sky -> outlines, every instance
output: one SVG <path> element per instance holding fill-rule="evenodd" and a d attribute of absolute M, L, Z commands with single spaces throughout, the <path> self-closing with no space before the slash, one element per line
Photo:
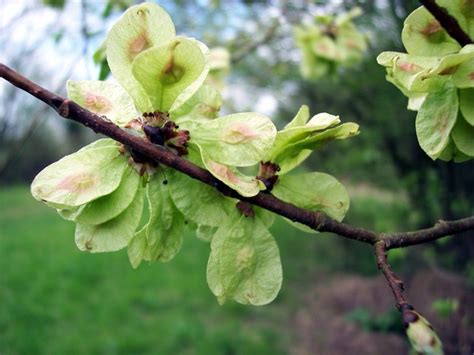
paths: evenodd
<path fill-rule="evenodd" d="M 39 1 L 25 0 L 16 1 L 12 0 L 0 0 L 0 61 L 10 66 L 32 80 L 53 91 L 65 96 L 65 81 L 70 78 L 91 78 L 97 76 L 98 69 L 94 67 L 91 59 L 93 48 L 97 46 L 98 39 L 93 38 L 86 49 L 81 32 L 80 2 L 75 0 L 68 1 L 66 9 L 62 12 L 42 5 Z M 25 117 L 24 112 L 43 112 L 43 104 L 28 95 L 20 92 L 2 79 L 0 85 L 0 100 L 1 104 L 0 119 L 10 121 L 15 129 L 12 134 L 20 136 L 30 123 L 30 117 Z M 43 114 L 47 116 L 43 120 L 58 139 L 63 136 L 64 124 L 57 119 L 52 111 L 45 110 Z M 7 91 L 17 90 L 13 100 L 7 99 Z M 87 17 L 93 27 L 96 21 L 93 17 Z"/>

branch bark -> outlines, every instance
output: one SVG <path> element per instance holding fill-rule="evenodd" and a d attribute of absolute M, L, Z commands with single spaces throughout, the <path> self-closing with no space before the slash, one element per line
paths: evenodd
<path fill-rule="evenodd" d="M 393 272 L 389 263 L 387 259 L 387 249 L 386 245 L 384 241 L 380 241 L 375 243 L 374 247 L 377 261 L 377 265 L 379 269 L 383 274 L 387 281 L 392 291 L 396 304 L 397 309 L 401 312 L 404 308 L 411 307 L 406 300 L 404 294 L 404 285 L 401 279 Z"/>
<path fill-rule="evenodd" d="M 103 117 L 97 115 L 81 107 L 75 103 L 51 92 L 29 80 L 0 62 L 0 76 L 12 84 L 44 102 L 56 110 L 60 116 L 76 121 L 129 147 L 151 159 L 175 169 L 218 190 L 223 194 L 252 204 L 263 208 L 294 221 L 301 223 L 315 230 L 322 232 L 331 232 L 343 237 L 374 245 L 378 242 L 383 242 L 386 249 L 391 249 L 429 242 L 451 234 L 455 234 L 474 229 L 474 216 L 454 221 L 441 221 L 431 228 L 415 231 L 384 234 L 338 222 L 319 212 L 310 211 L 281 200 L 267 192 L 261 192 L 257 195 L 252 197 L 243 197 L 202 168 L 182 158 L 163 147 L 155 145 L 144 139 L 130 134 Z"/>
<path fill-rule="evenodd" d="M 433 227 L 410 232 L 394 233 L 383 236 L 388 249 L 411 246 L 428 242 L 433 241 L 447 235 L 456 234 L 470 230 L 474 230 L 474 216 L 466 218 L 452 221 L 439 220 Z"/>
<path fill-rule="evenodd" d="M 245 46 L 241 48 L 232 55 L 231 60 L 231 64 L 235 64 L 240 61 L 245 57 L 256 49 L 261 45 L 267 43 L 275 34 L 277 30 L 279 25 L 278 20 L 275 20 L 260 39 L 253 41 L 249 43 Z"/>
<path fill-rule="evenodd" d="M 447 31 L 450 36 L 454 39 L 462 46 L 474 43 L 469 36 L 461 27 L 455 18 L 449 14 L 449 13 L 445 8 L 441 7 L 433 0 L 420 0 L 420 3 L 433 15 L 443 28 Z"/>
<path fill-rule="evenodd" d="M 268 42 L 274 37 L 278 29 L 280 23 L 278 18 L 276 18 L 263 34 L 260 39 L 255 40 L 242 47 L 232 55 L 231 60 L 231 64 L 235 64 L 240 61 L 244 58 L 249 54 L 258 48 L 259 46 Z M 283 0 L 279 6 L 284 17 L 288 4 L 288 0 Z"/>
<path fill-rule="evenodd" d="M 393 271 L 387 259 L 387 247 L 384 241 L 378 241 L 374 246 L 378 267 L 386 279 L 392 292 L 395 302 L 396 307 L 401 314 L 404 326 L 408 328 L 408 325 L 416 320 L 417 316 L 412 305 L 406 300 L 404 293 L 404 283 Z"/>

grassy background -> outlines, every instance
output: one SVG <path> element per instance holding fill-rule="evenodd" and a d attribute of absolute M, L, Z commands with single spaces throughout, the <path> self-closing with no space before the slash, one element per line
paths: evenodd
<path fill-rule="evenodd" d="M 232 302 L 220 307 L 206 285 L 206 267 L 209 250 L 208 244 L 198 240 L 190 233 L 186 236 L 182 251 L 169 263 L 145 264 L 135 271 L 131 268 L 125 251 L 107 254 L 90 254 L 79 252 L 74 245 L 74 225 L 59 218 L 56 213 L 32 198 L 26 186 L 0 188 L 0 351 L 1 355 L 28 354 L 274 354 L 286 353 L 291 346 L 292 332 L 290 321 L 304 292 L 308 277 L 315 273 L 331 273 L 347 270 L 367 274 L 376 272 L 370 248 L 350 241 L 328 237 L 315 238 L 298 232 L 280 220 L 275 223 L 273 231 L 279 243 L 284 270 L 284 282 L 281 293 L 272 304 L 262 307 L 241 306 Z M 408 212 L 404 203 L 373 193 L 369 196 L 356 193 L 348 220 L 376 228 L 392 229 L 398 221 L 405 220 Z M 380 215 L 381 210 L 390 211 L 391 215 Z"/>

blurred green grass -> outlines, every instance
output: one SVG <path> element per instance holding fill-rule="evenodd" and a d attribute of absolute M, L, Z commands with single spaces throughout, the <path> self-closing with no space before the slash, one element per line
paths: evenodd
<path fill-rule="evenodd" d="M 74 243 L 74 225 L 59 218 L 55 212 L 32 199 L 26 186 L 0 188 L 0 351 L 2 355 L 29 354 L 283 354 L 291 345 L 291 318 L 298 306 L 311 275 L 344 271 L 372 274 L 375 270 L 371 248 L 354 242 L 326 236 L 319 238 L 298 232 L 279 219 L 272 228 L 280 247 L 285 278 L 281 293 L 272 304 L 262 307 L 242 306 L 231 302 L 220 307 L 206 285 L 206 269 L 209 246 L 188 233 L 182 250 L 170 263 L 146 264 L 134 271 L 130 266 L 125 251 L 107 254 L 89 254 L 78 251 Z M 398 225 L 395 220 L 406 220 L 408 209 L 404 203 L 391 201 L 391 208 L 387 208 L 387 200 L 358 196 L 347 219 L 355 223 L 359 220 L 368 227 L 389 227 Z M 381 210 L 387 210 L 387 215 L 381 215 Z"/>

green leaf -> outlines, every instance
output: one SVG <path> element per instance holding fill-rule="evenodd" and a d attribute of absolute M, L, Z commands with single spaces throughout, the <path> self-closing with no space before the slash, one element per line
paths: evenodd
<path fill-rule="evenodd" d="M 225 292 L 222 282 L 220 274 L 220 253 L 222 249 L 222 244 L 223 238 L 215 238 L 216 234 L 214 234 L 210 240 L 211 242 L 211 252 L 208 260 L 207 269 L 207 282 L 209 287 L 211 291 L 216 297 L 220 305 L 224 304 L 227 298 Z M 218 231 L 221 229 L 219 227 Z"/>
<path fill-rule="evenodd" d="M 182 214 L 178 211 L 174 205 L 170 195 L 169 187 L 173 182 L 167 177 L 163 169 L 152 176 L 147 186 L 147 196 L 149 203 L 150 214 L 148 222 L 146 226 L 147 246 L 144 257 L 145 260 L 166 262 L 172 259 L 179 251 L 182 246 L 185 222 Z M 169 181 L 169 184 L 163 184 L 163 181 Z"/>
<path fill-rule="evenodd" d="M 35 178 L 31 186 L 32 195 L 37 199 L 48 203 L 56 208 L 63 209 L 79 206 L 109 194 L 117 189 L 121 181 L 125 169 L 127 165 L 125 157 L 121 155 L 116 146 L 107 146 L 93 149 L 99 143 L 93 143 L 79 151 L 65 157 L 43 169 Z"/>
<path fill-rule="evenodd" d="M 229 233 L 222 243 L 222 249 L 220 257 L 220 269 L 223 286 L 226 291 L 226 296 L 230 296 L 240 304 L 263 305 L 268 304 L 276 298 L 281 287 L 282 281 L 282 269 L 278 247 L 273 237 L 258 219 L 252 220 L 246 220 L 247 227 L 245 236 L 243 237 Z"/>
<path fill-rule="evenodd" d="M 231 188 L 235 190 L 241 195 L 245 197 L 251 197 L 256 195 L 260 192 L 260 188 L 264 189 L 263 184 L 257 179 L 255 177 L 247 176 L 240 172 L 237 168 L 221 164 L 214 161 L 207 157 L 206 153 L 201 148 L 201 155 L 205 168 L 215 177 Z"/>
<path fill-rule="evenodd" d="M 216 233 L 211 242 L 211 253 L 208 264 L 207 273 L 208 283 L 212 292 L 216 295 L 221 304 L 227 299 L 232 299 L 242 304 L 263 305 L 273 301 L 281 288 L 282 278 L 282 270 L 278 246 L 270 233 L 258 218 L 247 218 L 236 214 L 234 218 L 226 221 Z"/>
<path fill-rule="evenodd" d="M 286 135 L 291 137 L 291 140 L 300 140 L 300 135 L 303 136 L 308 134 L 306 133 L 312 133 L 316 131 L 322 130 L 339 123 L 340 121 L 339 116 L 335 116 L 324 112 L 317 114 L 310 119 L 304 126 L 296 127 L 288 129 L 284 129 L 281 133 L 286 133 Z"/>
<path fill-rule="evenodd" d="M 469 88 L 471 89 L 463 89 L 459 90 L 460 110 L 462 114 L 468 123 L 472 126 L 474 126 L 474 88 Z"/>
<path fill-rule="evenodd" d="M 428 93 L 413 93 L 408 96 L 408 103 L 407 108 L 408 110 L 417 111 L 420 109 L 425 100 Z"/>
<path fill-rule="evenodd" d="M 315 55 L 324 59 L 332 60 L 336 60 L 339 59 L 339 52 L 337 47 L 335 43 L 331 38 L 327 37 L 323 37 L 316 41 L 315 41 L 312 47 L 313 51 Z"/>
<path fill-rule="evenodd" d="M 145 253 L 147 247 L 146 228 L 142 228 L 139 232 L 137 232 L 129 242 L 127 250 L 128 257 L 131 264 L 133 268 L 137 268 L 144 259 Z"/>
<path fill-rule="evenodd" d="M 435 75 L 432 69 L 440 66 L 440 58 L 434 57 L 410 55 L 405 53 L 393 52 L 382 52 L 377 58 L 378 63 L 387 68 L 387 80 L 391 82 L 399 88 L 406 96 L 410 95 L 412 91 L 417 92 L 423 92 L 442 87 L 449 79 L 449 77 Z"/>
<path fill-rule="evenodd" d="M 42 0 L 43 3 L 47 6 L 49 6 L 53 8 L 61 10 L 64 8 L 66 1 L 67 0 Z"/>
<path fill-rule="evenodd" d="M 462 14 L 466 17 L 467 23 L 466 27 L 465 28 L 467 32 L 471 39 L 474 37 L 474 3 L 471 1 L 462 1 L 460 4 L 460 10 Z"/>
<path fill-rule="evenodd" d="M 452 38 L 451 38 L 438 22 L 424 7 L 419 7 L 406 18 L 402 32 L 402 41 L 409 54 L 429 56 L 441 56 L 452 53 L 458 52 L 460 49 L 460 45 Z"/>
<path fill-rule="evenodd" d="M 315 132 L 323 130 L 331 126 L 338 124 L 340 121 L 339 117 L 326 113 L 319 113 L 311 118 L 308 122 L 301 126 L 289 128 L 277 132 L 276 138 L 274 143 L 270 150 L 267 151 L 266 156 L 263 160 L 266 161 L 272 161 L 286 150 L 288 146 L 294 143 L 297 143 L 313 135 Z"/>
<path fill-rule="evenodd" d="M 355 25 L 351 23 L 349 26 L 345 26 L 340 28 L 336 43 L 341 52 L 342 59 L 345 64 L 349 65 L 358 63 L 360 61 L 368 47 L 368 38 L 365 34 L 358 31 Z"/>
<path fill-rule="evenodd" d="M 309 137 L 303 140 L 297 142 L 293 144 L 289 145 L 290 150 L 295 149 L 313 149 L 318 147 L 322 144 L 332 140 L 343 139 L 355 136 L 359 133 L 359 125 L 351 122 L 347 122 L 336 127 L 328 129 L 320 133 L 315 133 Z"/>
<path fill-rule="evenodd" d="M 182 38 L 177 38 L 172 41 L 162 46 L 154 47 L 144 51 L 135 58 L 132 67 L 133 74 L 137 81 L 141 84 L 149 98 L 154 110 L 165 112 L 170 110 L 180 94 L 181 94 L 192 84 L 198 80 L 198 87 L 193 86 L 194 92 L 186 92 L 188 99 L 197 91 L 203 80 L 202 75 L 207 72 L 208 68 L 206 64 L 205 57 L 199 45 L 193 40 Z"/>
<path fill-rule="evenodd" d="M 77 217 L 83 210 L 87 204 L 84 205 L 70 208 L 66 209 L 57 209 L 58 214 L 64 219 L 70 221 L 75 221 Z M 55 205 L 51 205 L 52 208 Z"/>
<path fill-rule="evenodd" d="M 367 47 L 367 36 L 359 32 L 357 28 L 351 21 L 351 14 L 336 17 L 331 15 L 315 17 L 315 23 L 311 25 L 295 26 L 294 31 L 295 40 L 303 55 L 300 65 L 300 71 L 305 78 L 316 80 L 326 75 L 335 74 L 339 66 L 349 66 L 359 63 Z"/>
<path fill-rule="evenodd" d="M 377 63 L 382 66 L 391 68 L 396 60 L 401 54 L 403 55 L 404 53 L 397 52 L 393 51 L 384 51 L 379 54 L 376 59 Z"/>
<path fill-rule="evenodd" d="M 175 170 L 167 170 L 167 176 L 170 182 L 169 187 L 172 199 L 178 210 L 183 214 L 186 219 L 199 225 L 214 226 L 219 226 L 228 215 L 231 210 L 235 209 L 235 202 L 231 199 L 226 197 L 215 189 L 186 175 Z"/>
<path fill-rule="evenodd" d="M 218 227 L 213 226 L 199 225 L 197 229 L 196 230 L 196 234 L 197 238 L 201 240 L 206 242 L 210 242 L 215 234 L 218 228 Z"/>
<path fill-rule="evenodd" d="M 137 56 L 146 49 L 156 46 L 161 46 L 172 40 L 175 36 L 175 31 L 173 23 L 168 14 L 161 7 L 152 3 L 146 2 L 144 3 L 130 7 L 118 21 L 114 25 L 108 35 L 106 42 L 106 49 L 107 61 L 114 76 L 117 80 L 126 90 L 133 99 L 138 109 L 142 112 L 152 112 L 153 108 L 143 88 L 137 81 L 132 74 L 132 63 Z"/>
<path fill-rule="evenodd" d="M 224 165 L 239 166 L 250 166 L 259 163 L 265 154 L 272 146 L 274 142 L 276 134 L 276 129 L 271 120 L 264 115 L 252 112 L 239 113 L 226 116 L 197 125 L 193 130 L 191 137 L 191 141 L 198 144 L 203 152 L 204 151 L 207 158 Z"/>
<path fill-rule="evenodd" d="M 468 45 L 459 52 L 454 54 L 446 55 L 440 58 L 439 57 L 439 62 L 436 66 L 431 69 L 430 75 L 446 75 L 444 76 L 454 75 L 459 69 L 463 65 L 472 63 L 474 59 L 474 45 Z"/>
<path fill-rule="evenodd" d="M 105 80 L 110 74 L 111 73 L 110 68 L 106 60 L 105 60 L 100 63 L 100 68 L 98 78 L 100 80 Z"/>
<path fill-rule="evenodd" d="M 130 97 L 121 86 L 109 82 L 97 81 L 73 81 L 69 80 L 67 83 L 68 98 L 72 100 L 81 106 L 99 115 L 104 116 L 116 124 L 123 127 L 127 123 L 138 116 L 137 112 Z"/>
<path fill-rule="evenodd" d="M 438 158 L 441 160 L 445 161 L 449 161 L 453 160 L 456 163 L 461 163 L 472 159 L 472 157 L 465 154 L 459 150 L 456 146 L 454 142 L 451 133 L 451 136 L 449 142 L 447 146 L 442 152 Z M 460 119 L 459 117 L 458 120 Z"/>
<path fill-rule="evenodd" d="M 194 81 L 181 92 L 174 102 L 172 106 L 169 111 L 173 112 L 180 109 L 184 105 L 197 93 L 204 83 L 209 74 L 210 66 L 210 51 L 208 47 L 203 43 L 193 38 L 189 38 L 181 37 L 192 42 L 199 46 L 204 57 L 204 67 L 197 79 Z"/>
<path fill-rule="evenodd" d="M 311 173 L 304 173 L 280 176 L 275 185 L 272 191 L 273 194 L 284 201 L 292 203 L 299 207 L 313 211 L 321 212 L 338 221 L 342 221 L 349 208 L 350 199 L 346 189 L 339 181 L 330 175 L 323 173 L 313 172 Z"/>
<path fill-rule="evenodd" d="M 80 206 L 74 207 L 69 206 L 59 205 L 45 201 L 44 202 L 51 207 L 60 209 L 56 210 L 63 219 L 71 221 L 75 221 L 75 219 L 82 211 L 86 205 L 85 204 Z M 90 144 L 79 149 L 77 153 L 83 151 L 106 147 L 113 147 L 118 148 L 119 146 L 117 142 L 109 138 L 105 138 L 97 140 Z"/>
<path fill-rule="evenodd" d="M 463 153 L 458 150 L 457 151 L 454 157 L 454 162 L 457 163 L 461 163 L 472 159 L 473 158 Z"/>
<path fill-rule="evenodd" d="M 300 69 L 302 76 L 306 79 L 316 80 L 328 74 L 331 70 L 331 62 L 328 61 L 321 58 L 318 58 L 313 55 L 311 50 L 302 50 L 303 54 L 303 58 L 300 64 Z"/>
<path fill-rule="evenodd" d="M 135 196 L 140 183 L 140 177 L 132 167 L 128 166 L 123 176 L 119 187 L 110 194 L 95 200 L 81 207 L 77 214 L 65 218 L 79 223 L 93 225 L 101 224 L 114 218 L 124 211 L 132 202 Z M 64 211 L 65 215 L 70 214 L 70 211 Z"/>
<path fill-rule="evenodd" d="M 295 116 L 285 127 L 285 129 L 288 129 L 297 127 L 304 126 L 308 120 L 310 115 L 308 106 L 306 105 L 302 105 L 299 110 Z"/>
<path fill-rule="evenodd" d="M 279 176 L 286 174 L 297 167 L 301 165 L 313 152 L 313 150 L 305 149 L 297 150 L 289 154 L 282 158 L 278 164 L 280 168 L 280 170 L 278 173 Z M 279 160 L 274 160 L 277 161 Z"/>
<path fill-rule="evenodd" d="M 453 75 L 453 81 L 455 86 L 459 88 L 474 88 L 474 60 L 471 59 L 461 64 L 457 69 Z M 468 52 L 472 54 L 474 51 L 474 45 L 466 45 L 461 51 L 461 53 Z M 473 28 L 474 30 L 474 25 Z"/>
<path fill-rule="evenodd" d="M 409 90 L 419 92 L 425 92 L 439 90 L 449 82 L 462 86 L 466 85 L 463 81 L 463 74 L 459 75 L 456 80 L 454 76 L 464 65 L 473 61 L 474 57 L 474 50 L 467 50 L 469 46 L 466 46 L 463 51 L 438 58 L 434 57 L 417 57 L 427 69 L 424 70 L 418 74 L 411 76 L 407 75 L 407 81 L 404 83 L 400 80 L 404 84 L 406 89 Z M 415 64 L 414 56 L 407 56 Z M 397 81 L 401 78 L 395 76 L 396 75 L 394 70 L 394 76 Z M 425 59 L 432 59 L 433 63 L 430 63 Z"/>
<path fill-rule="evenodd" d="M 118 148 L 120 144 L 116 141 L 110 138 L 103 138 L 95 141 L 86 146 L 82 147 L 77 151 L 80 152 L 92 149 L 108 147 L 113 147 Z"/>
<path fill-rule="evenodd" d="M 329 60 L 316 56 L 313 50 L 313 44 L 318 41 L 323 37 L 321 30 L 316 26 L 312 25 L 310 26 L 295 26 L 293 30 L 296 43 L 299 47 L 302 53 L 302 59 L 300 63 L 300 71 L 303 77 L 307 79 L 317 80 L 328 73 L 331 69 L 331 63 Z"/>
<path fill-rule="evenodd" d="M 450 137 L 448 144 L 445 148 L 441 153 L 438 158 L 439 159 L 447 162 L 453 159 L 457 150 L 454 143 L 452 139 L 452 137 Z"/>
<path fill-rule="evenodd" d="M 421 147 L 433 160 L 437 158 L 449 143 L 449 136 L 454 125 L 458 114 L 458 100 L 457 89 L 450 87 L 441 90 L 429 93 L 418 113 L 416 120 L 416 131 L 419 143 Z"/>
<path fill-rule="evenodd" d="M 256 206 L 252 206 L 253 209 L 255 213 L 256 218 L 259 218 L 262 223 L 268 228 L 270 228 L 273 224 L 275 219 L 275 215 L 274 213 L 262 208 Z"/>
<path fill-rule="evenodd" d="M 96 50 L 93 54 L 93 60 L 94 64 L 99 64 L 106 60 L 105 45 L 105 40 Z"/>
<path fill-rule="evenodd" d="M 319 148 L 330 141 L 340 139 L 345 139 L 357 135 L 359 126 L 357 124 L 349 122 L 350 123 L 345 123 L 333 128 L 328 129 L 322 132 L 315 132 L 308 137 L 297 142 L 288 144 L 279 154 L 273 157 L 271 161 L 279 165 L 281 169 L 279 173 L 281 175 L 286 173 L 303 162 L 311 153 L 315 149 Z"/>
<path fill-rule="evenodd" d="M 170 112 L 173 121 L 180 125 L 186 125 L 186 121 L 195 121 L 212 119 L 216 118 L 222 104 L 222 98 L 220 94 L 216 89 L 209 85 L 203 84 L 193 96 L 177 109 Z M 188 128 L 184 126 L 182 127 L 188 129 Z"/>
<path fill-rule="evenodd" d="M 452 137 L 455 144 L 458 149 L 463 153 L 471 157 L 474 157 L 474 127 L 468 124 L 462 115 L 459 115 L 456 123 L 452 131 Z"/>
<path fill-rule="evenodd" d="M 119 250 L 125 248 L 133 237 L 136 230 L 140 222 L 143 209 L 143 189 L 138 189 L 133 201 L 122 213 L 113 219 L 98 225 L 90 225 L 79 223 L 76 225 L 75 240 L 76 244 L 80 250 L 91 252 L 110 252 Z"/>

